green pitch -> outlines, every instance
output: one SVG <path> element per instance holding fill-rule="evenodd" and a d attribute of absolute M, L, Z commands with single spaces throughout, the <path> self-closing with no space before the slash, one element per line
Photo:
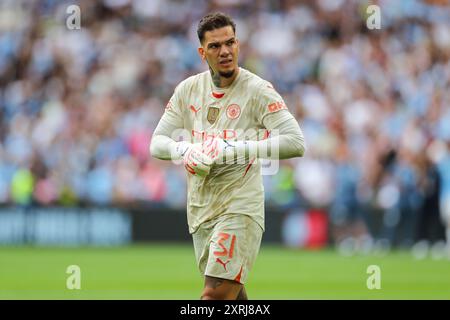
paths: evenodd
<path fill-rule="evenodd" d="M 109 248 L 64 248 L 0 247 L 0 299 L 199 299 L 203 282 L 196 268 L 193 249 L 190 245 L 153 244 L 127 247 Z M 246 286 L 250 299 L 450 299 L 450 260 L 415 260 L 409 252 L 396 252 L 383 256 L 365 256 L 343 257 L 332 251 L 303 251 L 263 245 L 259 256 Z M 81 270 L 81 290 L 67 290 L 66 281 L 69 276 L 66 272 L 68 265 L 78 265 Z M 381 272 L 381 289 L 368 290 L 366 283 L 368 278 L 367 269 L 368 265 L 379 265 Z"/>

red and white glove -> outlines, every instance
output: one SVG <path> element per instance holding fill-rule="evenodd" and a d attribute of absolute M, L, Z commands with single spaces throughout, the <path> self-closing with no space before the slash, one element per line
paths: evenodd
<path fill-rule="evenodd" d="M 232 148 L 231 144 L 229 144 L 226 140 L 219 138 L 211 136 L 210 136 L 203 142 L 202 147 L 202 152 L 206 155 L 210 157 L 215 162 L 218 158 L 223 156 L 223 154 L 227 147 Z"/>
<path fill-rule="evenodd" d="M 193 175 L 197 175 L 201 177 L 205 177 L 209 174 L 212 163 L 213 165 L 213 160 L 208 156 L 202 152 L 202 144 L 198 143 L 193 144 L 185 141 L 181 141 L 176 143 L 175 150 L 176 154 L 182 159 L 186 170 Z"/>
<path fill-rule="evenodd" d="M 236 161 L 240 161 L 244 160 L 249 153 L 250 148 L 256 147 L 255 142 L 243 141 L 233 141 L 211 136 L 204 140 L 202 146 L 202 150 L 204 154 L 211 158 L 214 163 L 222 164 L 225 163 L 233 163 Z M 256 148 L 254 151 L 256 152 Z"/>

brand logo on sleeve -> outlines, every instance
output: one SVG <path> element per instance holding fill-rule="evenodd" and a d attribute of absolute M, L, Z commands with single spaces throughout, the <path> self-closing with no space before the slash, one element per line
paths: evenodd
<path fill-rule="evenodd" d="M 241 110 L 240 106 L 236 104 L 232 104 L 227 107 L 226 112 L 228 118 L 233 120 L 234 119 L 238 118 L 240 116 Z"/>
<path fill-rule="evenodd" d="M 268 105 L 268 110 L 270 113 L 278 111 L 284 109 L 288 109 L 283 101 L 279 101 Z"/>

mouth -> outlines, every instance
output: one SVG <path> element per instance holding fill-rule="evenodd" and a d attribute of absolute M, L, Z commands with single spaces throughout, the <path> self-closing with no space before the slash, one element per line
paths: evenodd
<path fill-rule="evenodd" d="M 222 66 L 226 67 L 231 65 L 233 60 L 231 59 L 223 59 L 225 60 L 221 60 L 219 63 L 220 66 Z"/>

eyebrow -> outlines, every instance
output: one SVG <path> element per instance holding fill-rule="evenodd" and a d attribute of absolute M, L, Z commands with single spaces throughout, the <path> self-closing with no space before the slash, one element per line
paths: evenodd
<path fill-rule="evenodd" d="M 213 45 L 220 45 L 224 43 L 227 43 L 233 40 L 235 40 L 235 37 L 232 37 L 226 40 L 221 43 L 222 42 L 211 42 L 207 44 L 207 46 L 208 48 L 212 46 Z"/>

